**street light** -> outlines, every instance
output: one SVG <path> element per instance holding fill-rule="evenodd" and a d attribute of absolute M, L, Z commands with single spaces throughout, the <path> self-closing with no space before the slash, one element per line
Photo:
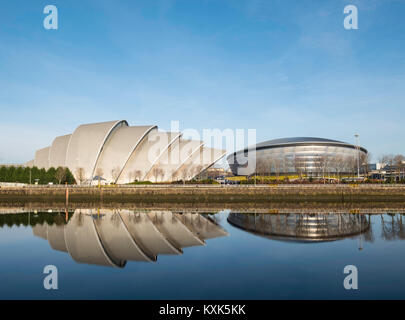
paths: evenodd
<path fill-rule="evenodd" d="M 360 154 L 359 149 L 360 151 L 359 142 L 359 134 L 355 134 L 356 142 L 357 158 L 357 175 L 359 179 L 360 177 Z"/>

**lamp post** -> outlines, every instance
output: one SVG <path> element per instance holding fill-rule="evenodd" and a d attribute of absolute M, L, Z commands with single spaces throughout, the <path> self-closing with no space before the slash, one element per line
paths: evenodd
<path fill-rule="evenodd" d="M 359 142 L 359 134 L 355 134 L 356 142 L 357 158 L 357 175 L 359 179 L 360 177 L 360 154 L 359 149 L 360 151 Z"/>

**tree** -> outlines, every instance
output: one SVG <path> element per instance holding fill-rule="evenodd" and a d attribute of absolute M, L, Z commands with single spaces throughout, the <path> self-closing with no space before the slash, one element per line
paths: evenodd
<path fill-rule="evenodd" d="M 136 181 L 140 181 L 141 177 L 142 179 L 142 174 L 143 174 L 141 170 L 134 170 L 133 172 L 133 176 Z"/>
<path fill-rule="evenodd" d="M 154 179 L 155 179 L 155 184 L 157 181 L 159 172 L 157 171 L 159 170 L 157 166 L 154 166 L 152 170 L 151 169 L 151 173 Z"/>
<path fill-rule="evenodd" d="M 277 179 L 278 181 L 280 173 L 282 169 L 282 159 L 281 159 L 278 157 L 277 157 L 273 159 L 274 169 Z"/>
<path fill-rule="evenodd" d="M 65 169 L 66 171 L 66 175 L 65 182 L 67 182 L 69 184 L 76 184 L 76 181 L 72 173 L 69 168 L 66 167 Z"/>
<path fill-rule="evenodd" d="M 187 167 L 188 166 L 183 166 L 180 170 L 180 176 L 183 181 L 184 184 L 186 180 L 187 180 L 189 171 Z"/>
<path fill-rule="evenodd" d="M 256 170 L 259 175 L 261 175 L 262 179 L 262 185 L 264 182 L 264 177 L 266 173 L 267 165 L 267 164 L 265 160 L 266 159 L 260 158 L 256 160 Z"/>
<path fill-rule="evenodd" d="M 369 167 L 371 158 L 371 153 L 361 153 L 360 158 L 360 163 L 363 170 L 362 170 L 365 175 L 368 176 L 369 171 Z"/>
<path fill-rule="evenodd" d="M 78 179 L 80 184 L 82 184 L 85 180 L 86 179 L 85 175 L 85 171 L 83 167 L 78 167 L 77 169 L 76 167 L 75 175 L 76 173 L 76 178 Z"/>
<path fill-rule="evenodd" d="M 58 182 L 58 184 L 62 184 L 60 183 L 66 179 L 66 168 L 62 167 L 58 167 L 56 170 L 55 175 L 55 177 Z"/>
<path fill-rule="evenodd" d="M 389 165 L 387 166 L 392 166 L 394 162 L 394 155 L 390 154 L 386 154 L 382 156 L 381 156 L 379 160 L 379 162 L 383 164 L 383 166 Z"/>
<path fill-rule="evenodd" d="M 298 175 L 301 180 L 302 178 L 302 172 L 304 164 L 305 161 L 300 157 L 296 155 L 295 155 L 293 160 L 294 168 L 295 171 Z"/>
<path fill-rule="evenodd" d="M 114 167 L 111 171 L 111 175 L 113 179 L 113 182 L 116 183 L 119 177 L 120 173 L 120 168 L 121 167 L 118 166 Z"/>
<path fill-rule="evenodd" d="M 282 158 L 282 170 L 284 175 L 286 179 L 288 179 L 288 175 L 290 171 L 290 167 L 292 166 L 290 158 L 289 158 L 286 156 Z"/>
<path fill-rule="evenodd" d="M 405 157 L 401 154 L 399 154 L 394 157 L 393 161 L 396 168 L 398 177 L 398 181 L 400 181 L 403 176 L 403 172 Z"/>
<path fill-rule="evenodd" d="M 158 171 L 158 177 L 161 182 L 162 182 L 165 174 L 164 170 L 161 168 L 159 168 Z"/>
<path fill-rule="evenodd" d="M 317 168 L 319 173 L 322 173 L 322 179 L 324 179 L 325 181 L 326 173 L 328 173 L 332 170 L 330 169 L 331 165 L 331 157 L 325 154 L 321 154 L 319 155 L 318 155 L 316 160 L 315 165 Z"/>
<path fill-rule="evenodd" d="M 344 172 L 346 164 L 345 163 L 346 160 L 345 160 L 344 156 L 342 156 L 338 155 L 332 159 L 332 163 L 331 164 L 334 168 L 335 172 L 337 176 L 338 181 L 340 182 L 341 174 Z"/>

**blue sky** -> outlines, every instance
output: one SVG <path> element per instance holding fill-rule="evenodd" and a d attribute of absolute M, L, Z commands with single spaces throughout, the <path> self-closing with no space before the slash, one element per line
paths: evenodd
<path fill-rule="evenodd" d="M 125 118 L 132 125 L 155 124 L 168 131 L 171 120 L 179 120 L 181 128 L 257 129 L 257 141 L 293 136 L 314 136 L 354 142 L 353 134 L 359 132 L 361 144 L 371 152 L 375 159 L 386 153 L 405 153 L 405 0 L 304 1 L 300 0 L 230 0 L 138 1 L 64 0 L 43 1 L 1 0 L 0 5 L 0 137 L 0 163 L 16 163 L 31 160 L 36 149 L 49 145 L 55 136 L 72 132 L 79 124 Z M 46 30 L 43 26 L 43 8 L 49 4 L 57 5 L 59 13 L 59 30 Z M 359 12 L 359 30 L 345 30 L 343 8 L 349 4 L 357 5 Z"/>

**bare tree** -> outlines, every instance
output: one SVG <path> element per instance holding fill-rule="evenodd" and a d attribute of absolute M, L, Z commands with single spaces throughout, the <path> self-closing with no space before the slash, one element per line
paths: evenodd
<path fill-rule="evenodd" d="M 379 160 L 379 162 L 383 164 L 383 166 L 389 165 L 387 166 L 392 166 L 394 162 L 394 155 L 390 154 L 386 154 L 382 156 L 381 156 Z"/>
<path fill-rule="evenodd" d="M 401 154 L 399 154 L 395 156 L 393 160 L 396 168 L 398 177 L 398 181 L 400 181 L 403 176 L 403 172 L 405 157 Z"/>
<path fill-rule="evenodd" d="M 160 181 L 161 182 L 162 182 L 165 174 L 164 170 L 161 168 L 159 168 L 157 173 L 158 177 L 158 178 Z"/>
<path fill-rule="evenodd" d="M 360 163 L 363 169 L 363 174 L 364 172 L 365 176 L 368 176 L 369 171 L 369 167 L 371 158 L 371 153 L 361 153 L 360 158 Z"/>
<path fill-rule="evenodd" d="M 288 178 L 288 173 L 289 175 L 291 165 L 291 161 L 290 158 L 289 158 L 285 156 L 285 157 L 282 158 L 282 170 L 285 177 L 286 178 Z"/>
<path fill-rule="evenodd" d="M 121 167 L 118 166 L 114 167 L 111 171 L 111 175 L 113 179 L 113 182 L 116 183 L 119 177 L 120 173 L 120 168 Z"/>
<path fill-rule="evenodd" d="M 178 170 L 175 170 L 171 171 L 171 178 L 173 181 L 177 181 L 179 177 L 179 172 Z"/>
<path fill-rule="evenodd" d="M 270 178 L 271 180 L 271 176 L 273 171 L 273 158 L 271 157 L 267 157 L 269 158 L 265 160 L 265 164 L 266 168 L 265 170 Z"/>
<path fill-rule="evenodd" d="M 127 175 L 128 179 L 129 182 L 133 182 L 135 180 L 134 177 L 134 173 L 133 171 L 129 171 Z"/>
<path fill-rule="evenodd" d="M 279 177 L 282 167 L 282 161 L 279 157 L 275 157 L 273 161 L 275 174 L 276 174 L 276 178 L 278 181 Z"/>
<path fill-rule="evenodd" d="M 331 167 L 332 165 L 334 169 L 337 177 L 338 182 L 340 182 L 341 176 L 342 173 L 344 172 L 346 164 L 345 165 L 345 160 L 344 156 L 342 156 L 338 155 L 333 158 L 331 162 Z"/>
<path fill-rule="evenodd" d="M 134 180 L 139 181 L 140 181 L 140 180 L 142 177 L 142 171 L 140 170 L 134 170 L 133 172 L 133 176 Z"/>
<path fill-rule="evenodd" d="M 180 170 L 179 175 L 180 173 L 180 176 L 183 181 L 184 184 L 188 176 L 189 171 L 187 167 L 185 166 L 183 166 Z"/>
<path fill-rule="evenodd" d="M 302 179 L 302 174 L 303 166 L 304 162 L 302 158 L 298 156 L 295 156 L 293 160 L 294 168 L 294 169 L 297 175 L 298 173 L 299 179 Z"/>
<path fill-rule="evenodd" d="M 322 176 L 323 162 L 323 156 L 319 154 L 317 154 L 314 158 L 314 167 L 315 165 L 316 173 L 317 177 L 321 177 Z"/>
<path fill-rule="evenodd" d="M 261 175 L 262 180 L 262 184 L 264 181 L 264 177 L 266 173 L 267 165 L 266 161 L 262 158 L 260 158 L 256 160 L 256 170 L 259 175 Z"/>
<path fill-rule="evenodd" d="M 159 168 L 156 166 L 154 166 L 151 171 L 151 173 L 154 179 L 155 179 L 155 183 L 156 183 L 158 178 L 159 172 Z"/>
<path fill-rule="evenodd" d="M 322 179 L 325 180 L 326 176 L 326 174 L 331 172 L 331 157 L 330 157 L 325 154 L 323 154 L 318 156 L 317 163 L 321 173 L 322 173 Z"/>
<path fill-rule="evenodd" d="M 354 155 L 347 158 L 347 170 L 350 175 L 354 176 L 357 170 L 357 157 L 358 156 Z"/>
<path fill-rule="evenodd" d="M 85 175 L 85 171 L 83 167 L 78 167 L 75 172 L 76 174 L 77 180 L 79 180 L 79 183 L 82 184 L 85 180 L 86 179 Z"/>

